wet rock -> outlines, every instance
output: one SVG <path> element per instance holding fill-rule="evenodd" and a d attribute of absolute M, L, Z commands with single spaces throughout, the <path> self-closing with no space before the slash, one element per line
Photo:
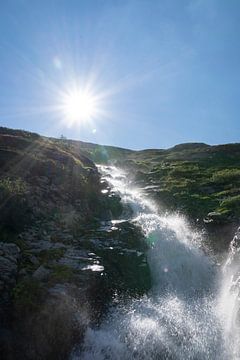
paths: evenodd
<path fill-rule="evenodd" d="M 0 242 L 0 249 L 1 253 L 6 255 L 10 255 L 17 258 L 19 257 L 20 251 L 19 247 L 16 244 L 12 243 L 6 243 Z"/>
<path fill-rule="evenodd" d="M 74 270 L 75 271 L 82 271 L 85 266 L 86 268 L 86 263 L 90 264 L 94 261 L 94 257 L 93 256 L 89 256 L 88 251 L 84 250 L 72 249 L 68 249 L 64 255 L 58 262 L 58 264 L 66 266 Z"/>
<path fill-rule="evenodd" d="M 53 243 L 41 240 L 37 242 L 33 242 L 29 244 L 31 251 L 32 254 L 39 254 L 41 251 L 46 250 L 56 249 L 55 250 L 65 247 L 64 246 L 63 244 L 59 242 Z"/>
<path fill-rule="evenodd" d="M 17 262 L 20 256 L 20 250 L 18 246 L 12 243 L 2 243 L 1 241 L 0 246 L 1 255 L 0 258 L 0 286 L 3 291 L 1 298 L 7 300 L 9 297 L 9 293 L 12 287 L 15 285 L 16 281 L 18 267 L 18 263 Z"/>
<path fill-rule="evenodd" d="M 20 270 L 18 274 L 20 278 L 21 276 L 21 278 L 27 276 L 27 270 L 23 268 L 23 269 Z"/>
<path fill-rule="evenodd" d="M 50 270 L 45 267 L 42 264 L 41 266 L 37 268 L 33 274 L 33 278 L 38 279 L 36 280 L 42 281 L 47 280 L 50 274 Z"/>
<path fill-rule="evenodd" d="M 219 212 L 215 211 L 207 214 L 206 218 L 204 219 L 203 220 L 205 224 L 212 224 L 210 223 L 217 224 L 223 224 L 229 222 L 229 216 L 226 215 L 226 214 Z"/>
<path fill-rule="evenodd" d="M 29 259 L 32 264 L 35 265 L 39 265 L 39 261 L 36 256 L 32 255 Z"/>
<path fill-rule="evenodd" d="M 58 241 L 64 244 L 72 244 L 72 243 L 74 239 L 73 235 L 72 235 L 68 233 L 61 233 L 59 234 L 55 237 L 59 240 Z"/>

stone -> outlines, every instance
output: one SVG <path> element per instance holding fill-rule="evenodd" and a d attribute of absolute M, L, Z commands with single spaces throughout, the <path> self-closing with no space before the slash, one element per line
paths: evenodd
<path fill-rule="evenodd" d="M 3 274 L 6 273 L 6 274 L 15 272 L 17 270 L 17 266 L 15 262 L 2 256 L 0 258 L 0 269 L 1 277 L 5 275 Z"/>
<path fill-rule="evenodd" d="M 1 256 L 0 257 L 0 288 L 1 290 L 5 290 L 5 292 L 2 292 L 1 297 L 2 299 L 7 300 L 8 298 L 10 289 L 16 284 L 16 280 L 18 267 L 17 261 L 18 261 L 20 255 L 20 251 L 19 247 L 15 244 L 11 243 L 5 243 L 1 242 L 0 245 Z"/>
<path fill-rule="evenodd" d="M 4 254 L 12 256 L 17 257 L 19 256 L 20 250 L 18 246 L 16 244 L 12 243 L 6 243 L 0 242 L 0 251 Z"/>
<path fill-rule="evenodd" d="M 18 275 L 22 277 L 27 276 L 27 270 L 24 268 L 20 270 L 18 274 L 20 274 Z"/>
<path fill-rule="evenodd" d="M 33 274 L 33 278 L 34 278 L 40 281 L 43 281 L 47 279 L 50 273 L 50 270 L 49 270 L 42 265 L 41 264 Z"/>
<path fill-rule="evenodd" d="M 32 255 L 29 260 L 30 260 L 30 262 L 34 265 L 38 265 L 39 263 L 39 261 L 36 256 Z"/>

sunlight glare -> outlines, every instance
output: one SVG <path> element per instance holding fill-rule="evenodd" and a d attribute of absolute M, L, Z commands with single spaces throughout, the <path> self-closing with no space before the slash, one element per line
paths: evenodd
<path fill-rule="evenodd" d="M 95 117 L 98 111 L 97 98 L 90 91 L 84 90 L 79 89 L 71 92 L 64 96 L 63 107 L 63 111 L 67 121 L 72 124 L 76 123 L 87 122 Z"/>

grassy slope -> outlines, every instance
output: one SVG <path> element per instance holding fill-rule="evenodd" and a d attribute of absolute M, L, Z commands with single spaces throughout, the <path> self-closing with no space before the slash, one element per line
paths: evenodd
<path fill-rule="evenodd" d="M 138 153 L 133 159 L 142 168 L 146 167 L 143 176 L 147 181 L 157 185 L 159 190 L 158 194 L 159 198 L 172 208 L 181 210 L 189 215 L 193 218 L 204 218 L 210 213 L 215 212 L 207 217 L 220 222 L 232 220 L 237 221 L 240 216 L 240 144 L 233 144 L 214 146 L 210 146 L 202 144 L 183 144 L 162 152 L 152 152 L 150 155 L 143 152 Z"/>
<path fill-rule="evenodd" d="M 137 151 L 64 139 L 40 139 L 38 135 L 22 132 L 21 137 L 25 141 L 30 141 L 29 146 L 33 148 L 31 155 L 24 153 L 29 157 L 39 157 L 40 144 L 44 143 L 45 148 L 51 148 L 47 155 L 57 152 L 63 156 L 67 156 L 67 163 L 71 161 L 77 163 L 82 168 L 94 166 L 87 158 L 91 159 L 97 163 L 107 163 L 116 162 L 120 165 L 131 170 L 131 174 L 135 174 L 135 179 L 147 185 L 155 185 L 152 193 L 157 200 L 169 209 L 182 211 L 194 220 L 204 218 L 217 223 L 238 222 L 240 217 L 240 144 L 231 144 L 212 146 L 201 143 L 195 143 L 181 144 L 167 150 L 153 149 Z M 11 164 L 11 155 L 7 154 L 7 149 L 1 149 L 4 157 L 8 156 Z M 33 140 L 28 138 L 34 138 L 34 144 L 40 142 L 37 147 L 30 144 Z M 17 131 L 6 129 L 8 135 Z M 26 145 L 22 144 L 22 152 Z M 2 127 L 0 133 L 5 133 Z M 20 146 L 19 141 L 18 150 Z"/>
<path fill-rule="evenodd" d="M 202 143 L 190 143 L 186 144 L 181 144 L 166 150 L 158 150 L 152 149 L 140 151 L 129 151 L 118 149 L 114 150 L 110 147 L 85 148 L 93 160 L 100 160 L 94 156 L 100 152 L 107 154 L 104 160 L 112 161 L 117 160 L 118 164 L 131 169 L 135 174 L 135 178 L 139 181 L 147 185 L 155 185 L 154 196 L 169 209 L 178 210 L 188 215 L 193 219 L 201 219 L 205 218 L 216 223 L 234 222 L 238 222 L 240 217 L 240 144 L 230 144 L 214 146 L 210 146 Z"/>
<path fill-rule="evenodd" d="M 41 137 L 37 134 L 30 133 L 25 131 L 0 128 L 0 231 L 2 239 L 6 236 L 22 231 L 26 225 L 30 224 L 37 218 L 46 216 L 50 217 L 54 215 L 62 204 L 75 204 L 76 200 L 80 199 L 83 208 L 94 212 L 97 206 L 96 203 L 100 194 L 99 181 L 99 176 L 94 163 L 85 156 L 82 151 L 69 151 L 63 143 L 57 144 L 49 139 Z M 87 216 L 87 210 L 85 212 Z"/>

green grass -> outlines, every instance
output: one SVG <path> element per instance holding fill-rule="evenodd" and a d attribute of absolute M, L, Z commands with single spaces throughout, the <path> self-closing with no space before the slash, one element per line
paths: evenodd
<path fill-rule="evenodd" d="M 27 185 L 25 181 L 24 180 L 20 178 L 12 179 L 8 177 L 7 177 L 0 179 L 0 196 L 2 200 L 5 197 L 10 196 L 23 194 L 25 193 L 27 189 Z"/>
<path fill-rule="evenodd" d="M 147 184 L 154 184 L 159 188 L 156 197 L 158 201 L 168 209 L 181 211 L 193 219 L 204 218 L 210 212 L 218 212 L 223 221 L 238 221 L 240 214 L 240 206 L 239 202 L 240 190 L 240 144 L 233 144 L 214 146 L 209 146 L 202 144 L 181 144 L 171 149 L 165 150 L 150 150 L 135 152 L 130 155 L 131 163 L 130 169 L 131 173 L 135 172 L 137 180 L 143 181 Z M 127 165 L 130 163 L 128 158 L 125 163 Z M 144 167 L 138 165 L 144 163 Z"/>
<path fill-rule="evenodd" d="M 240 195 L 235 196 L 229 197 L 224 200 L 220 203 L 220 210 L 223 211 L 223 209 L 227 211 L 237 215 L 239 218 L 240 216 Z"/>
<path fill-rule="evenodd" d="M 206 217 L 209 212 L 219 212 L 232 221 L 239 221 L 240 169 L 240 144 L 229 144 L 214 146 L 198 143 L 181 144 L 169 149 L 151 149 L 140 151 L 135 151 L 109 146 L 105 146 L 64 139 L 48 139 L 25 131 L 0 128 L 0 167 L 5 171 L 0 176 L 0 195 L 16 193 L 21 196 L 28 186 L 29 179 L 38 179 L 43 176 L 48 178 L 51 183 L 57 186 L 59 191 L 57 195 L 61 197 L 61 191 L 67 194 L 72 201 L 79 199 L 87 201 L 90 209 L 94 216 L 98 217 L 103 205 L 99 199 L 99 195 L 94 182 L 91 177 L 91 170 L 95 169 L 92 160 L 98 163 L 116 163 L 119 167 L 129 168 L 129 175 L 135 175 L 136 180 L 145 182 L 146 185 L 153 184 L 158 187 L 158 193 L 154 196 L 168 208 L 182 211 L 194 219 Z M 12 177 L 5 175 L 9 172 L 14 173 Z"/>
<path fill-rule="evenodd" d="M 235 182 L 240 184 L 240 169 L 232 168 L 228 168 L 226 169 L 220 170 L 213 174 L 212 179 L 213 182 L 221 184 L 228 184 L 234 182 Z"/>

